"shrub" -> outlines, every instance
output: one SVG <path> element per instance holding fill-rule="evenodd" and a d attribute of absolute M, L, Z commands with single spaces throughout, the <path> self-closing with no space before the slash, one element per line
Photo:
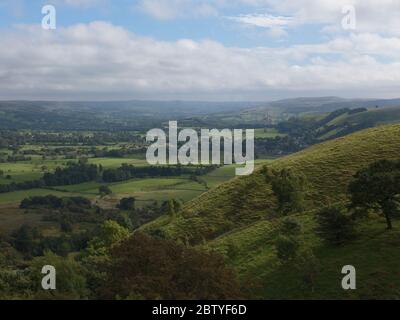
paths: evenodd
<path fill-rule="evenodd" d="M 106 267 L 106 278 L 99 290 L 99 297 L 105 299 L 126 299 L 130 298 L 153 299 L 218 300 L 235 299 L 241 298 L 240 288 L 235 272 L 226 266 L 222 257 L 216 254 L 184 247 L 173 241 L 156 239 L 140 233 L 135 233 L 132 237 L 111 249 L 110 258 L 111 264 Z"/>
<path fill-rule="evenodd" d="M 281 262 L 285 263 L 294 259 L 297 255 L 298 250 L 300 246 L 298 240 L 293 237 L 285 236 L 279 236 L 276 241 L 275 245 L 277 252 L 277 256 Z"/>
<path fill-rule="evenodd" d="M 327 207 L 318 212 L 317 216 L 317 220 L 318 226 L 316 230 L 320 237 L 328 243 L 335 245 L 341 245 L 354 237 L 354 223 L 351 217 L 345 213 L 345 209 L 341 207 L 335 206 L 333 207 Z"/>
<path fill-rule="evenodd" d="M 302 231 L 302 227 L 301 225 L 295 218 L 291 217 L 286 217 L 288 218 L 284 218 L 281 223 L 279 229 L 280 233 L 284 234 L 285 235 L 292 236 L 299 235 Z"/>

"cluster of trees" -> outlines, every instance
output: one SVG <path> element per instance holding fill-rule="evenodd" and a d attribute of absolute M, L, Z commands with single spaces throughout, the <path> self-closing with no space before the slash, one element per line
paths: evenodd
<path fill-rule="evenodd" d="M 348 188 L 348 192 L 350 201 L 348 205 L 341 204 L 337 205 L 331 205 L 320 210 L 316 216 L 317 226 L 316 231 L 327 243 L 335 245 L 342 245 L 355 237 L 356 224 L 357 220 L 371 213 L 378 213 L 384 217 L 389 230 L 393 228 L 393 219 L 400 217 L 400 161 L 383 160 L 374 163 L 356 173 Z M 304 199 L 306 180 L 304 176 L 300 174 L 296 174 L 289 170 L 285 169 L 277 172 L 264 167 L 264 171 L 267 181 L 271 184 L 278 203 L 278 212 L 284 215 L 295 213 L 301 213 L 304 209 Z"/>
<path fill-rule="evenodd" d="M 8 239 L 6 239 L 12 247 L 18 251 L 24 258 L 28 260 L 34 257 L 40 256 L 49 250 L 61 256 L 66 256 L 72 252 L 78 252 L 86 248 L 87 244 L 91 239 L 95 233 L 95 231 L 76 233 L 65 233 L 55 236 L 43 236 L 37 228 L 26 225 L 22 225 L 21 227 L 14 231 Z"/>
<path fill-rule="evenodd" d="M 103 182 L 116 182 L 128 180 L 134 178 L 159 177 L 178 176 L 187 174 L 194 175 L 204 175 L 212 171 L 217 167 L 213 166 L 198 166 L 194 167 L 172 166 L 165 167 L 159 166 L 152 166 L 138 167 L 131 165 L 123 164 L 120 168 L 114 169 L 107 169 L 103 170 L 102 176 Z"/>
<path fill-rule="evenodd" d="M 53 209 L 68 209 L 72 211 L 76 208 L 91 209 L 92 205 L 90 200 L 83 197 L 69 197 L 61 198 L 51 195 L 45 196 L 36 196 L 23 199 L 20 204 L 20 209 L 32 209 L 42 207 Z"/>
<path fill-rule="evenodd" d="M 271 170 L 267 167 L 263 167 L 263 173 L 268 184 L 271 184 L 273 192 L 276 197 L 278 206 L 277 210 L 280 214 L 287 215 L 293 213 L 299 213 L 303 211 L 305 207 L 305 194 L 307 186 L 307 179 L 303 174 L 295 172 L 289 169 L 275 170 Z"/>
<path fill-rule="evenodd" d="M 358 220 L 372 213 L 382 215 L 385 219 L 388 231 L 393 228 L 393 219 L 400 217 L 400 161 L 383 160 L 374 163 L 356 173 L 348 188 L 349 202 L 325 207 L 319 210 L 315 216 L 315 232 L 327 245 L 338 246 L 343 246 L 357 237 L 357 224 Z M 304 193 L 306 182 L 304 176 L 296 174 L 289 170 L 274 171 L 265 168 L 264 173 L 277 198 L 278 212 L 285 216 L 278 225 L 275 243 L 276 255 L 283 267 L 295 268 L 305 284 L 313 289 L 319 274 L 319 260 L 314 254 L 310 245 L 304 238 L 302 227 L 296 215 L 304 209 Z"/>
<path fill-rule="evenodd" d="M 0 157 L 0 163 L 14 162 L 23 161 L 31 161 L 32 159 L 31 157 L 27 157 L 23 155 L 17 154 L 12 154 L 14 155 L 9 155 L 6 157 Z"/>
<path fill-rule="evenodd" d="M 223 257 L 197 249 L 188 248 L 173 241 L 153 238 L 141 233 L 131 234 L 128 229 L 112 220 L 107 220 L 98 228 L 92 232 L 44 239 L 37 231 L 25 225 L 12 235 L 10 242 L 0 241 L 0 299 L 117 299 L 121 300 L 140 299 L 238 299 L 244 297 L 238 278 L 234 271 L 226 266 Z M 57 291 L 42 291 L 41 284 L 42 275 L 41 270 L 44 265 L 53 265 L 57 271 Z M 68 254 L 70 249 L 81 253 L 72 256 Z"/>
<path fill-rule="evenodd" d="M 41 179 L 16 183 L 4 184 L 0 185 L 0 193 L 5 193 L 20 190 L 27 190 L 37 188 L 49 187 L 78 184 L 97 180 L 109 183 L 123 181 L 135 178 L 159 177 L 178 176 L 187 174 L 193 176 L 204 175 L 216 169 L 216 166 L 191 166 L 187 167 L 177 166 L 168 166 L 163 167 L 159 166 L 152 166 L 136 167 L 132 165 L 124 164 L 119 168 L 115 169 L 103 169 L 101 165 L 88 164 L 86 159 L 81 159 L 77 162 L 68 162 L 65 168 L 58 167 L 54 172 L 46 172 Z M 109 194 L 109 189 L 102 188 L 99 193 Z"/>
<path fill-rule="evenodd" d="M 145 206 L 135 207 L 136 199 L 133 197 L 121 198 L 116 209 L 103 209 L 91 203 L 91 201 L 83 197 L 64 197 L 62 198 L 51 195 L 47 196 L 41 196 L 29 197 L 22 200 L 19 207 L 27 211 L 31 210 L 35 212 L 39 211 L 44 214 L 43 220 L 50 221 L 59 223 L 61 231 L 68 233 L 72 232 L 74 228 L 74 224 L 81 223 L 98 224 L 110 219 L 115 221 L 129 230 L 132 231 L 164 214 L 172 217 L 179 213 L 181 207 L 181 203 L 174 199 L 160 203 L 154 202 Z"/>
<path fill-rule="evenodd" d="M 142 136 L 136 132 L 132 131 L 94 131 L 89 133 L 85 132 L 75 131 L 62 132 L 58 131 L 53 132 L 38 130 L 27 131 L 19 130 L 0 130 L 0 148 L 6 148 L 16 146 L 36 144 L 72 145 L 71 146 L 81 145 L 92 146 L 110 144 L 125 142 L 142 144 L 144 140 Z"/>
<path fill-rule="evenodd" d="M 289 136 L 278 136 L 274 138 L 260 139 L 256 139 L 255 146 L 255 153 L 257 157 L 264 156 L 262 155 L 276 156 L 288 154 L 292 153 L 297 152 L 307 147 L 310 143 L 299 137 L 293 136 L 287 135 Z"/>
<path fill-rule="evenodd" d="M 123 158 L 127 156 L 138 155 L 143 155 L 145 154 L 147 149 L 143 146 L 142 145 L 144 144 L 137 144 L 139 145 L 135 148 L 132 147 L 128 148 L 121 148 L 108 150 L 104 149 L 96 149 L 92 150 L 93 153 L 95 157 L 108 158 L 106 157 L 117 158 Z"/>
<path fill-rule="evenodd" d="M 26 190 L 45 187 L 45 185 L 44 181 L 40 179 L 41 180 L 38 180 L 22 182 L 17 183 L 13 182 L 9 184 L 0 184 L 0 193 L 6 193 L 15 191 L 20 190 Z M 10 179 L 11 179 L 11 176 L 6 176 Z"/>
<path fill-rule="evenodd" d="M 365 120 L 360 123 L 341 123 L 336 125 L 329 122 L 344 114 L 354 114 L 369 111 L 365 108 L 360 108 L 354 109 L 344 108 L 333 112 L 321 119 L 304 118 L 298 117 L 293 117 L 287 120 L 279 122 L 275 127 L 279 132 L 287 134 L 284 136 L 279 136 L 274 138 L 258 139 L 255 144 L 255 152 L 257 156 L 266 155 L 279 155 L 297 152 L 321 141 L 320 139 L 327 133 L 337 129 L 337 133 L 328 137 L 331 139 L 346 135 L 366 128 L 372 127 L 375 123 L 373 120 L 369 121 Z"/>
<path fill-rule="evenodd" d="M 70 162 L 66 168 L 58 168 L 52 173 L 45 173 L 42 179 L 30 181 L 0 185 L 0 193 L 5 193 L 20 190 L 27 190 L 36 188 L 40 188 L 53 186 L 70 185 L 82 183 L 92 181 L 97 179 L 98 175 L 98 167 L 95 165 L 90 165 L 83 161 L 81 161 L 78 163 Z"/>
<path fill-rule="evenodd" d="M 234 271 L 226 266 L 222 257 L 212 253 L 185 247 L 169 240 L 155 239 L 140 233 L 135 233 L 134 235 L 110 250 L 110 256 L 112 263 L 107 266 L 105 280 L 97 289 L 98 296 L 103 299 L 114 299 L 118 297 L 122 299 L 185 299 L 214 300 L 237 299 L 243 297 L 237 277 Z"/>
<path fill-rule="evenodd" d="M 54 173 L 44 173 L 43 180 L 46 186 L 50 186 L 73 185 L 96 180 L 98 176 L 98 167 L 95 165 L 88 164 L 84 161 L 79 161 L 78 163 L 70 162 L 66 168 L 57 168 Z"/>

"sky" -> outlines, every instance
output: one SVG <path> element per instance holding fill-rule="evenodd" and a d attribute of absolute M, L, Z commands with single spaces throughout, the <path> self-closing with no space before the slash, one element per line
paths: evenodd
<path fill-rule="evenodd" d="M 65 100 L 127 100 L 131 99 L 174 100 L 262 101 L 303 96 L 338 96 L 352 98 L 391 98 L 400 97 L 400 0 L 45 0 L 0 0 L 0 99 Z M 56 29 L 47 30 L 42 27 L 42 7 L 51 4 L 56 10 Z"/>

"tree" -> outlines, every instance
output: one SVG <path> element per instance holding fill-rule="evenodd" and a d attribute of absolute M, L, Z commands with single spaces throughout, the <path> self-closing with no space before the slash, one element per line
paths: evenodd
<path fill-rule="evenodd" d="M 71 220 L 68 216 L 63 216 L 61 219 L 60 223 L 60 227 L 61 231 L 67 233 L 71 233 L 73 230 L 73 224 Z"/>
<path fill-rule="evenodd" d="M 181 203 L 178 201 L 174 199 L 170 200 L 169 200 L 163 203 L 162 208 L 162 209 L 166 214 L 172 218 L 173 218 L 177 215 L 176 214 L 180 212 L 181 208 Z"/>
<path fill-rule="evenodd" d="M 106 265 L 106 278 L 98 290 L 99 298 L 106 299 L 128 299 L 132 298 L 139 299 L 176 299 L 199 300 L 215 300 L 238 299 L 242 297 L 238 280 L 234 271 L 226 266 L 222 257 L 214 253 L 186 247 L 170 240 L 155 239 L 141 233 L 136 233 L 131 237 L 111 249 L 110 259 L 111 263 Z"/>
<path fill-rule="evenodd" d="M 351 208 L 352 208 L 359 212 L 363 210 L 366 214 L 370 209 L 381 213 L 385 216 L 387 227 L 389 230 L 393 228 L 392 219 L 399 215 L 400 191 L 400 161 L 381 160 L 372 164 L 367 168 L 360 171 L 355 175 L 354 179 L 349 186 L 349 192 L 351 196 Z"/>
<path fill-rule="evenodd" d="M 277 252 L 277 257 L 284 263 L 295 259 L 300 245 L 297 239 L 293 237 L 287 236 L 279 236 L 276 241 L 275 245 Z"/>
<path fill-rule="evenodd" d="M 25 254 L 30 255 L 32 254 L 36 247 L 36 240 L 39 236 L 37 230 L 32 228 L 28 225 L 22 225 L 18 230 L 14 232 L 12 244 L 17 250 Z"/>
<path fill-rule="evenodd" d="M 51 252 L 45 252 L 43 257 L 38 257 L 32 260 L 28 272 L 33 291 L 37 292 L 35 298 L 42 299 L 82 299 L 86 298 L 88 294 L 85 276 L 85 271 L 79 263 L 69 258 L 60 257 Z M 41 272 L 44 265 L 49 265 L 55 267 L 56 271 L 56 286 L 57 290 L 53 291 L 44 291 L 41 286 L 41 282 L 43 275 Z"/>
<path fill-rule="evenodd" d="M 119 203 L 118 208 L 122 210 L 133 210 L 135 209 L 135 205 L 136 199 L 134 197 L 131 197 L 127 198 L 122 198 Z"/>
<path fill-rule="evenodd" d="M 108 195 L 112 194 L 112 190 L 107 186 L 103 185 L 99 187 L 99 192 L 102 197 Z"/>
<path fill-rule="evenodd" d="M 299 254 L 295 264 L 295 268 L 296 268 L 298 273 L 301 275 L 303 283 L 308 286 L 313 290 L 315 286 L 317 278 L 320 272 L 320 262 L 315 256 L 311 249 L 305 249 Z"/>
<path fill-rule="evenodd" d="M 302 228 L 301 224 L 297 220 L 292 217 L 285 217 L 280 224 L 279 229 L 280 233 L 282 233 L 284 235 L 292 236 L 296 236 L 300 234 L 302 232 Z"/>
<path fill-rule="evenodd" d="M 128 229 L 123 227 L 116 222 L 111 220 L 108 220 L 101 226 L 100 231 L 97 237 L 90 241 L 89 247 L 98 248 L 102 247 L 109 248 L 119 242 L 123 240 L 128 238 L 130 234 Z"/>
<path fill-rule="evenodd" d="M 277 198 L 278 202 L 278 211 L 284 214 L 296 213 L 304 211 L 304 196 L 306 184 L 306 178 L 303 174 L 296 173 L 288 169 L 284 169 L 280 171 L 271 171 L 266 168 L 264 170 L 267 182 L 271 183 L 273 192 Z"/>
<path fill-rule="evenodd" d="M 328 243 L 335 245 L 341 245 L 347 241 L 354 237 L 354 222 L 350 216 L 346 214 L 345 209 L 339 206 L 332 206 L 324 208 L 317 213 L 316 217 L 318 225 L 316 229 L 317 233 L 322 238 Z"/>

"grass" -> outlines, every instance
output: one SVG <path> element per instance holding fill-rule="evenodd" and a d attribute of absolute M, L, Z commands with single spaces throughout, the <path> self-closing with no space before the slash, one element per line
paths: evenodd
<path fill-rule="evenodd" d="M 37 214 L 32 212 L 26 214 L 24 211 L 14 207 L 6 207 L 2 205 L 0 208 L 0 234 L 8 234 L 17 229 L 24 224 L 32 226 L 49 226 L 53 224 L 42 221 L 42 215 Z"/>
<path fill-rule="evenodd" d="M 355 123 L 371 122 L 384 124 L 385 123 L 391 123 L 400 119 L 400 108 L 397 107 L 393 108 L 389 108 L 375 109 L 364 112 L 351 115 L 342 119 L 337 123 L 339 124 L 344 122 Z"/>
<path fill-rule="evenodd" d="M 267 299 L 398 299 L 400 295 L 400 274 L 399 270 L 400 254 L 397 248 L 400 244 L 400 222 L 395 222 L 395 230 L 391 231 L 385 230 L 384 219 L 372 217 L 361 222 L 358 228 L 358 237 L 353 241 L 343 246 L 336 247 L 322 243 L 315 235 L 313 231 L 315 224 L 310 213 L 295 217 L 302 223 L 304 235 L 303 247 L 312 248 L 319 264 L 319 270 L 313 290 L 304 284 L 298 271 L 294 270 L 293 265 L 280 263 L 276 257 L 274 243 L 277 234 L 276 229 L 277 221 L 260 221 L 246 228 L 227 234 L 210 242 L 205 246 L 209 250 L 214 250 L 227 256 L 229 263 L 233 265 L 243 277 L 253 276 L 260 286 L 253 289 L 255 295 Z M 341 270 L 344 265 L 352 265 L 357 269 L 358 291 L 344 291 L 341 286 L 342 275 Z"/>
<path fill-rule="evenodd" d="M 310 208 L 320 207 L 329 203 L 345 200 L 346 196 L 347 186 L 351 178 L 358 170 L 379 159 L 395 159 L 400 157 L 400 125 L 383 126 L 317 145 L 298 153 L 273 161 L 269 166 L 276 169 L 288 168 L 304 173 L 308 180 L 307 203 Z M 194 243 L 202 238 L 206 233 L 208 237 L 214 237 L 232 228 L 239 227 L 258 220 L 274 209 L 275 201 L 271 188 L 266 182 L 260 171 L 256 171 L 253 175 L 242 178 L 236 178 L 213 191 L 205 194 L 191 202 L 185 208 L 183 218 L 169 227 L 178 237 L 182 227 L 191 232 Z M 210 235 L 209 224 L 213 226 L 214 232 Z M 203 226 L 202 220 L 210 222 Z"/>
<path fill-rule="evenodd" d="M 69 160 L 60 158 L 56 159 L 48 159 L 44 160 L 34 155 L 31 161 L 23 161 L 12 163 L 0 163 L 0 170 L 4 171 L 4 176 L 0 178 L 0 184 L 7 184 L 13 182 L 20 182 L 33 180 L 41 178 L 44 173 L 43 168 L 47 171 L 52 171 L 59 167 L 64 167 Z M 103 168 L 116 168 L 125 163 L 137 166 L 144 166 L 148 165 L 145 159 L 125 158 L 89 158 L 89 163 L 103 166 Z M 7 175 L 11 175 L 11 180 L 5 178 Z"/>
<path fill-rule="evenodd" d="M 274 242 L 278 234 L 276 227 L 281 219 L 276 211 L 276 200 L 261 171 L 257 171 L 251 176 L 233 179 L 189 202 L 185 205 L 182 214 L 173 220 L 166 217 L 162 217 L 144 226 L 142 230 L 147 231 L 159 229 L 168 237 L 222 253 L 243 279 L 253 279 L 259 285 L 248 289 L 259 297 L 269 299 L 311 299 L 400 298 L 400 253 L 397 249 L 400 244 L 400 223 L 396 222 L 396 230 L 391 232 L 385 231 L 385 220 L 374 215 L 358 224 L 358 238 L 349 244 L 338 248 L 324 244 L 315 234 L 314 213 L 320 208 L 330 203 L 345 202 L 347 198 L 347 186 L 355 172 L 373 162 L 382 159 L 400 159 L 400 125 L 388 125 L 362 131 L 349 136 L 317 145 L 298 153 L 270 162 L 268 166 L 276 169 L 289 168 L 304 174 L 308 181 L 306 200 L 307 212 L 296 216 L 303 226 L 303 247 L 312 249 L 320 264 L 320 271 L 313 290 L 303 282 L 299 271 L 292 265 L 283 265 L 277 260 L 274 247 Z M 349 264 L 355 266 L 358 271 L 359 286 L 357 291 L 345 292 L 340 285 L 343 276 L 340 272 L 342 267 Z"/>
<path fill-rule="evenodd" d="M 231 179 L 235 176 L 235 171 L 236 165 L 221 167 L 210 173 L 204 176 L 200 177 L 198 182 L 190 180 L 188 176 L 163 178 L 135 179 L 123 182 L 108 184 L 114 193 L 112 201 L 116 201 L 121 198 L 127 196 L 134 196 L 140 201 L 144 202 L 157 201 L 164 201 L 172 198 L 179 199 L 185 202 L 190 200 L 200 195 L 205 192 L 210 188 L 214 188 L 222 183 Z M 66 186 L 59 186 L 52 188 L 54 190 L 47 190 L 38 189 L 26 191 L 22 191 L 0 194 L 0 204 L 5 203 L 10 204 L 19 202 L 26 197 L 30 196 L 52 194 L 63 196 L 68 196 L 69 194 L 82 195 L 91 198 L 98 196 L 98 189 L 101 184 L 96 182 L 87 182 L 82 184 Z M 44 164 L 49 171 L 65 164 L 66 160 L 35 160 L 33 161 L 0 164 L 0 169 L 5 171 L 5 174 L 11 174 L 13 179 L 0 178 L 0 183 L 7 184 L 13 182 L 19 182 L 39 179 L 42 175 L 41 168 Z M 123 163 L 127 163 L 138 166 L 148 165 L 145 160 L 137 159 L 103 158 L 95 158 L 88 161 L 97 165 L 101 164 L 105 168 L 114 168 L 118 167 Z M 263 163 L 267 160 L 257 160 L 257 164 Z"/>
<path fill-rule="evenodd" d="M 255 132 L 255 138 L 263 139 L 270 138 L 274 138 L 279 136 L 282 137 L 287 135 L 285 134 L 280 133 L 277 129 L 271 128 L 267 128 L 265 129 L 256 129 Z"/>
<path fill-rule="evenodd" d="M 61 197 L 75 196 L 79 194 L 73 192 L 69 193 L 45 189 L 32 189 L 30 190 L 18 191 L 0 194 L 0 204 L 13 204 L 18 203 L 23 199 L 28 197 L 39 196 L 53 195 Z"/>
<path fill-rule="evenodd" d="M 100 165 L 100 164 L 105 168 L 117 168 L 121 166 L 123 164 L 127 164 L 137 166 L 146 166 L 148 165 L 145 159 L 125 158 L 92 158 L 94 159 L 89 159 L 89 163 L 91 164 Z"/>

